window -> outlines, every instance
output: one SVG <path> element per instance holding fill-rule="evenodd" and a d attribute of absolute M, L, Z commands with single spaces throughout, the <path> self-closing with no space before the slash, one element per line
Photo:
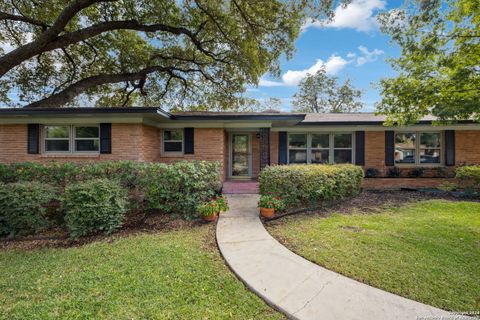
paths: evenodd
<path fill-rule="evenodd" d="M 312 163 L 316 164 L 331 163 L 353 163 L 353 135 L 350 133 L 292 133 L 288 135 L 288 149 L 289 163 Z"/>
<path fill-rule="evenodd" d="M 441 133 L 437 132 L 404 132 L 395 134 L 395 163 L 398 164 L 441 164 Z"/>
<path fill-rule="evenodd" d="M 307 134 L 290 134 L 288 139 L 289 143 L 289 155 L 290 163 L 307 163 Z"/>
<path fill-rule="evenodd" d="M 163 151 L 166 152 L 183 152 L 183 130 L 181 129 L 174 129 L 170 130 L 164 130 L 163 139 Z"/>
<path fill-rule="evenodd" d="M 76 152 L 98 152 L 100 143 L 99 140 L 99 126 L 54 126 L 48 125 L 44 127 L 44 151 L 47 152 L 57 153 Z"/>
<path fill-rule="evenodd" d="M 45 152 L 70 152 L 70 126 L 45 126 Z"/>
<path fill-rule="evenodd" d="M 99 137 L 99 127 L 92 127 L 80 126 L 74 128 L 75 136 L 74 141 L 75 151 L 80 152 L 88 152 L 99 151 L 100 144 Z"/>

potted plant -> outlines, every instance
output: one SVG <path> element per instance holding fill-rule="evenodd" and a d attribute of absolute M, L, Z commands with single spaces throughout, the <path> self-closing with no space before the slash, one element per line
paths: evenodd
<path fill-rule="evenodd" d="M 222 196 L 221 197 L 215 198 L 209 201 L 203 203 L 197 207 L 197 210 L 200 215 L 203 219 L 204 221 L 211 222 L 216 221 L 218 218 L 218 214 L 223 211 L 227 211 L 228 209 L 228 204 L 226 199 Z"/>
<path fill-rule="evenodd" d="M 284 204 L 282 200 L 278 197 L 274 197 L 273 195 L 262 195 L 259 200 L 258 205 L 260 208 L 260 213 L 262 217 L 269 218 L 273 217 L 275 213 L 275 211 L 281 210 L 284 208 Z"/>

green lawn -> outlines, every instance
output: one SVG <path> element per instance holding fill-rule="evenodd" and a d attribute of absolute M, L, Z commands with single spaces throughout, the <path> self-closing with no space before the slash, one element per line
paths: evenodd
<path fill-rule="evenodd" d="M 269 231 L 294 251 L 312 261 L 327 268 L 376 287 L 441 308 L 458 311 L 479 310 L 476 300 L 480 298 L 480 203 L 466 202 L 453 202 L 441 200 L 431 200 L 388 209 L 379 214 L 334 214 L 325 218 L 318 216 L 292 216 L 268 226 Z"/>
<path fill-rule="evenodd" d="M 43 249 L 30 251 L 10 250 L 0 252 L 0 319 L 197 319 L 275 319 L 284 317 L 271 309 L 260 299 L 246 289 L 226 267 L 214 245 L 213 226 L 205 226 L 185 231 L 175 231 L 153 234 L 144 234 L 120 238 L 112 242 L 99 242 L 75 248 L 61 249 Z"/>

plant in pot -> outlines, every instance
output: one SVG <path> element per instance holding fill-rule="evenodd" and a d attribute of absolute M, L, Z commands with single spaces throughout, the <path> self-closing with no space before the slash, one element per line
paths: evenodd
<path fill-rule="evenodd" d="M 269 218 L 273 217 L 276 211 L 282 210 L 285 206 L 283 202 L 279 197 L 275 197 L 272 195 L 262 195 L 259 200 L 258 205 L 260 209 L 260 213 L 262 217 Z"/>
<path fill-rule="evenodd" d="M 228 209 L 228 204 L 226 199 L 222 196 L 221 197 L 213 199 L 209 201 L 203 203 L 197 207 L 197 210 L 200 215 L 204 221 L 211 222 L 216 221 L 218 218 L 218 214 L 223 211 L 227 211 Z"/>

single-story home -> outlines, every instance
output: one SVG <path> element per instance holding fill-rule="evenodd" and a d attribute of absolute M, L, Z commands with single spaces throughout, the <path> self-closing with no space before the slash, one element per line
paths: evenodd
<path fill-rule="evenodd" d="M 126 108 L 78 108 L 44 109 L 0 108 L 0 162 L 47 161 L 72 161 L 131 160 L 157 162 L 169 162 L 193 159 L 219 161 L 222 165 L 222 179 L 253 179 L 257 177 L 261 169 L 268 165 L 302 163 L 354 163 L 382 176 L 388 176 L 390 168 L 396 167 L 405 172 L 417 168 L 425 168 L 427 176 L 443 175 L 461 164 L 480 164 L 480 124 L 467 120 L 444 126 L 432 126 L 433 117 L 424 118 L 416 124 L 408 127 L 387 127 L 383 125 L 384 118 L 370 113 L 314 114 L 273 112 L 181 112 L 169 113 L 159 108 L 130 107 Z"/>

